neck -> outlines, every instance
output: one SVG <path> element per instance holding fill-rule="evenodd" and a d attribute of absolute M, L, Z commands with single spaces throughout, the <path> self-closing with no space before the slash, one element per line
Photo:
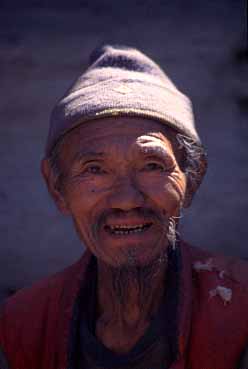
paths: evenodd
<path fill-rule="evenodd" d="M 160 304 L 164 293 L 165 285 L 165 274 L 167 266 L 167 257 L 163 255 L 148 265 L 142 267 L 138 266 L 126 266 L 118 268 L 114 268 L 98 260 L 98 289 L 97 293 L 98 307 L 98 315 L 96 325 L 96 334 L 101 341 L 108 347 L 114 351 L 121 353 L 128 352 L 132 347 L 144 333 Z"/>

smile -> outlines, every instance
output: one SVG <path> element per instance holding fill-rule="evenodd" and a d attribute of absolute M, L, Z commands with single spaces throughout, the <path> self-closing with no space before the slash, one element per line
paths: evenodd
<path fill-rule="evenodd" d="M 149 228 L 151 227 L 152 223 L 142 223 L 144 224 L 131 225 L 127 225 L 123 224 L 119 225 L 111 225 L 105 226 L 105 229 L 113 235 L 127 235 L 141 233 L 145 231 Z"/>

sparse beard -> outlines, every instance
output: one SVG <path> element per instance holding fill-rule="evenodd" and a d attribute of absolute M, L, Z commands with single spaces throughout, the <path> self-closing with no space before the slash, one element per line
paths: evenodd
<path fill-rule="evenodd" d="M 156 257 L 156 259 L 152 260 L 149 264 L 140 266 L 136 264 L 131 253 L 128 257 L 128 263 L 124 265 L 117 267 L 108 266 L 111 273 L 111 277 L 113 290 L 116 298 L 120 305 L 124 305 L 129 295 L 130 286 L 137 291 L 140 305 L 145 304 L 150 293 L 153 282 L 157 275 L 161 270 L 166 268 L 167 264 L 167 250 L 163 250 L 160 255 Z"/>
<path fill-rule="evenodd" d="M 124 265 L 120 265 L 115 267 L 108 265 L 110 272 L 111 270 L 113 288 L 116 298 L 122 306 L 126 302 L 129 292 L 129 286 L 135 287 L 139 295 L 139 300 L 141 305 L 146 302 L 150 292 L 153 281 L 156 276 L 162 269 L 166 271 L 168 259 L 168 248 L 171 247 L 175 250 L 177 237 L 176 224 L 174 217 L 170 217 L 166 228 L 166 238 L 165 243 L 167 243 L 160 253 L 152 260 L 147 264 L 141 266 L 138 262 L 133 248 L 127 251 L 126 260 L 127 261 Z"/>

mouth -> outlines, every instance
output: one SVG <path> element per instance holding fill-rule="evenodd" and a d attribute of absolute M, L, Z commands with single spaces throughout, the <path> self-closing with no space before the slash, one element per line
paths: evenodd
<path fill-rule="evenodd" d="M 120 224 L 118 225 L 105 225 L 104 227 L 105 231 L 112 235 L 117 236 L 121 236 L 136 235 L 141 234 L 145 232 L 149 229 L 151 228 L 152 224 L 151 222 L 143 223 L 131 225 Z"/>

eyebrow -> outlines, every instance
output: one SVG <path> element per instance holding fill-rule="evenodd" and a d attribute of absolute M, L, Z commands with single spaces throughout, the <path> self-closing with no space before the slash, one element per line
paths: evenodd
<path fill-rule="evenodd" d="M 87 151 L 80 151 L 75 154 L 73 158 L 73 162 L 78 161 L 80 161 L 85 160 L 83 161 L 97 159 L 105 157 L 107 155 L 103 152 Z"/>
<path fill-rule="evenodd" d="M 138 150 L 140 154 L 144 154 L 145 156 L 158 157 L 163 158 L 167 158 L 171 157 L 171 154 L 165 149 L 160 146 L 153 147 L 145 146 L 147 147 L 142 147 Z"/>

